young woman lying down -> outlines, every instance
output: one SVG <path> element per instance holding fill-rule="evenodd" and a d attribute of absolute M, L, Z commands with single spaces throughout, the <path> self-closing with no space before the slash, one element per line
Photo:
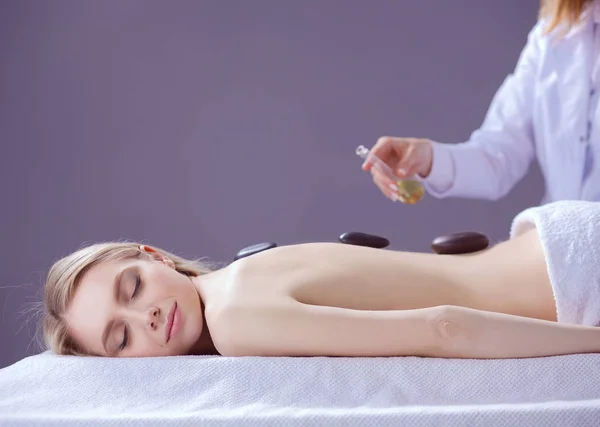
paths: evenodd
<path fill-rule="evenodd" d="M 600 352 L 600 274 L 597 267 L 600 261 L 600 202 L 564 201 L 526 210 L 514 219 L 509 240 L 468 256 L 403 252 L 332 243 L 311 243 L 279 247 L 237 260 L 226 267 L 212 271 L 200 262 L 187 260 L 158 248 L 132 243 L 101 243 L 85 247 L 56 262 L 50 270 L 45 288 L 44 337 L 49 348 L 58 354 L 122 357 L 142 357 L 216 353 L 225 356 L 414 356 L 450 358 L 516 358 Z"/>

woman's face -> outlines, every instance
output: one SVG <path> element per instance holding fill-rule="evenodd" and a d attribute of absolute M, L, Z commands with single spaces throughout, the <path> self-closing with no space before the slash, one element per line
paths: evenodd
<path fill-rule="evenodd" d="M 72 336 L 78 344 L 94 355 L 118 357 L 139 357 L 185 355 L 198 342 L 203 328 L 200 296 L 190 278 L 176 271 L 173 262 L 147 247 L 140 247 L 152 256 L 152 260 L 129 259 L 103 262 L 92 267 L 83 275 L 73 299 L 65 314 L 65 320 Z"/>

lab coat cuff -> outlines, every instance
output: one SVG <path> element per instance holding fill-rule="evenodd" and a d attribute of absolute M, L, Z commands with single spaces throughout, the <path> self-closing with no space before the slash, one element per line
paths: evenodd
<path fill-rule="evenodd" d="M 431 141 L 433 150 L 432 155 L 432 167 L 429 175 L 422 180 L 426 188 L 430 194 L 440 197 L 451 188 L 454 180 L 454 160 L 451 151 L 451 145 L 448 144 Z"/>

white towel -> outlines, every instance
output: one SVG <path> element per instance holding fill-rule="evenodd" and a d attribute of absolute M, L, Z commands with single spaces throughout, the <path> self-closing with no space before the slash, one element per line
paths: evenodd
<path fill-rule="evenodd" d="M 600 320 L 600 203 L 584 201 L 559 201 L 538 207 L 527 209 L 515 217 L 511 229 L 511 237 L 517 236 L 533 227 L 537 228 L 544 251 L 557 308 L 557 317 L 559 322 L 593 326 L 599 326 Z"/>
<path fill-rule="evenodd" d="M 485 427 L 542 426 L 597 426 L 600 419 L 600 355 L 588 354 L 531 359 L 477 360 L 430 359 L 414 357 L 380 358 L 337 358 L 181 357 L 125 359 L 70 357 L 41 354 L 23 360 L 0 371 L 0 427 L 138 426 L 149 427 L 217 426 L 234 427 L 267 426 L 287 427 L 306 426 L 382 426 L 480 426 Z"/>

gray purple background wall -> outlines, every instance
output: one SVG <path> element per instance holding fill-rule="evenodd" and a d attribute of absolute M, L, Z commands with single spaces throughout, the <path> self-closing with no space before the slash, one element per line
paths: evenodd
<path fill-rule="evenodd" d="M 394 249 L 428 251 L 431 238 L 444 233 L 466 229 L 482 230 L 494 240 L 506 239 L 511 218 L 525 207 L 540 203 L 543 183 L 536 167 L 507 197 L 497 202 L 426 199 L 411 207 L 387 201 L 373 185 L 353 151 L 359 144 L 370 146 L 382 135 L 426 137 L 450 143 L 465 140 L 480 124 L 494 93 L 515 64 L 536 17 L 538 1 L 424 0 L 250 0 L 127 0 L 1 0 L 0 5 L 0 192 L 2 199 L 0 211 L 0 368 L 34 352 L 31 342 L 35 324 L 18 313 L 38 296 L 50 263 L 85 243 L 116 239 L 132 239 L 154 244 L 190 257 L 204 256 L 228 262 L 239 248 L 262 240 L 285 244 L 320 240 L 333 241 L 343 231 L 356 230 L 388 236 Z"/>

